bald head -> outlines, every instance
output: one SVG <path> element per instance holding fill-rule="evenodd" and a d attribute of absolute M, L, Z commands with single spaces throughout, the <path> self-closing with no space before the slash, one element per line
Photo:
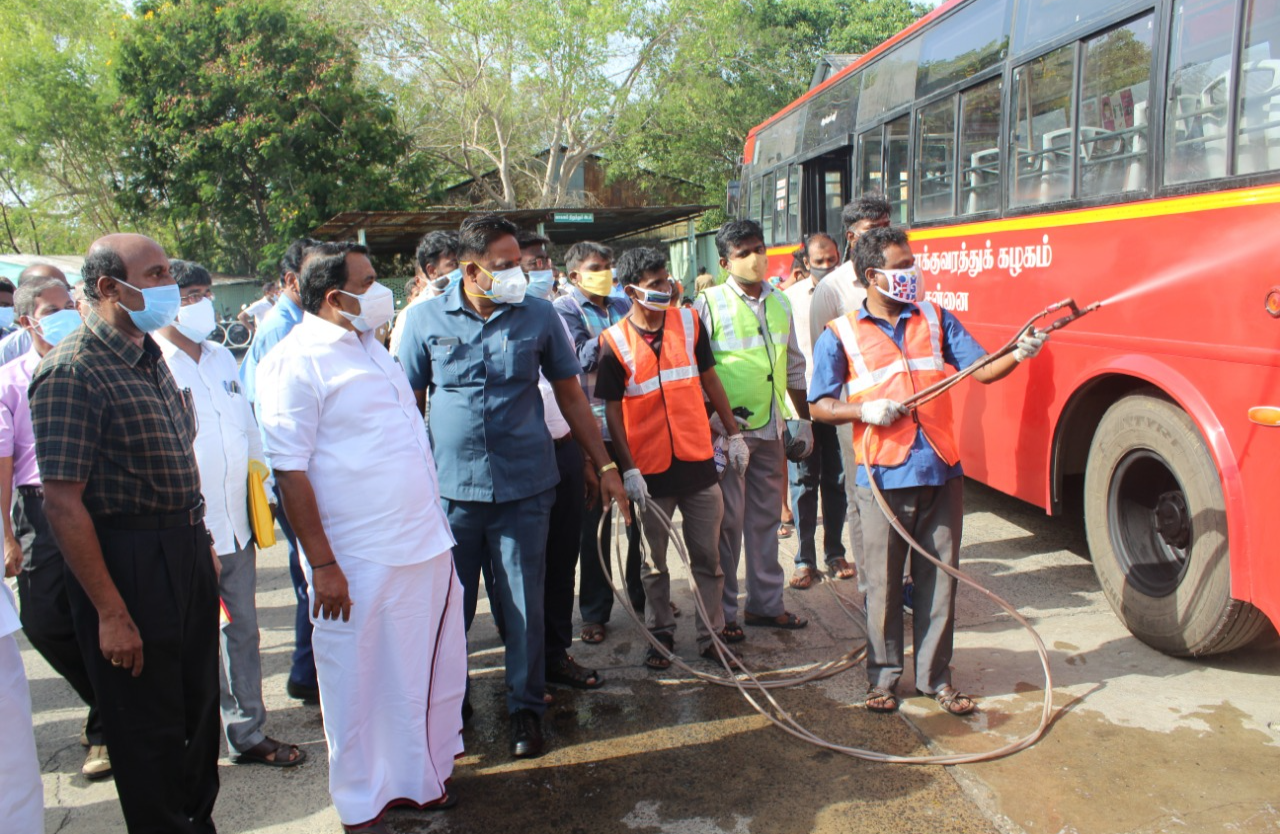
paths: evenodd
<path fill-rule="evenodd" d="M 121 292 L 117 282 L 125 282 L 140 289 L 174 282 L 170 273 L 169 260 L 163 248 L 155 241 L 145 235 L 126 233 L 103 236 L 92 244 L 82 267 L 83 286 L 86 298 L 95 303 L 105 298 L 115 300 Z"/>
<path fill-rule="evenodd" d="M 19 275 L 18 281 L 19 285 L 32 281 L 38 278 L 51 278 L 61 282 L 65 285 L 70 285 L 66 277 L 62 270 L 55 266 L 50 264 L 35 264 L 23 270 Z"/>

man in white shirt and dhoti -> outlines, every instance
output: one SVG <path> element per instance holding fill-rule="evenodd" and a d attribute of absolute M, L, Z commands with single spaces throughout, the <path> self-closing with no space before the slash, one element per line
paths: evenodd
<path fill-rule="evenodd" d="M 299 282 L 305 317 L 264 360 L 258 371 L 258 407 L 268 455 L 297 536 L 312 595 L 313 640 L 330 766 L 330 792 L 346 833 L 373 834 L 387 831 L 381 817 L 392 806 L 444 808 L 455 803 L 447 788 L 455 757 L 463 751 L 461 712 L 467 670 L 462 594 L 450 554 L 454 541 L 440 504 L 435 462 L 406 376 L 374 335 L 389 320 L 395 308 L 390 290 L 379 283 L 363 246 L 326 243 L 308 252 Z"/>

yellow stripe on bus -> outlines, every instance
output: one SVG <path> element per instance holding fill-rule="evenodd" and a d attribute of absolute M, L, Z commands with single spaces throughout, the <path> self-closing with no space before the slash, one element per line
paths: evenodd
<path fill-rule="evenodd" d="M 773 256 L 781 254 L 791 254 L 801 247 L 800 242 L 786 245 L 771 247 L 766 250 L 768 256 Z"/>
<path fill-rule="evenodd" d="M 961 236 L 1043 229 L 1132 219 L 1147 218 L 1244 206 L 1280 203 L 1280 186 L 1261 187 L 1144 201 L 1127 204 L 1049 214 L 1042 214 L 959 225 L 912 230 L 910 234 L 911 241 L 922 241 Z"/>

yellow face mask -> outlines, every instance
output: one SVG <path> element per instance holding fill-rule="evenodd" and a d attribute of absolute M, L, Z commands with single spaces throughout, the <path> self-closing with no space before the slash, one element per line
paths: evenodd
<path fill-rule="evenodd" d="M 742 258 L 729 260 L 728 273 L 744 282 L 751 283 L 760 283 L 765 278 L 768 268 L 768 259 L 766 255 L 761 253 L 752 253 Z"/>
<path fill-rule="evenodd" d="M 580 271 L 578 285 L 584 292 L 599 296 L 608 296 L 613 288 L 613 273 L 612 269 L 597 271 Z"/>

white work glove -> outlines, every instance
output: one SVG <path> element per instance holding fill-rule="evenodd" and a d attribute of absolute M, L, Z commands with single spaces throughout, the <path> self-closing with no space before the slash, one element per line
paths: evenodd
<path fill-rule="evenodd" d="M 727 437 L 727 433 L 721 420 L 718 413 L 711 414 L 710 425 L 713 434 L 723 437 Z M 749 422 L 744 418 L 734 415 L 734 419 L 740 428 L 746 428 Z"/>
<path fill-rule="evenodd" d="M 729 464 L 739 476 L 744 476 L 749 464 L 750 454 L 746 439 L 739 433 L 728 438 L 728 444 L 726 452 Z"/>
<path fill-rule="evenodd" d="M 899 403 L 890 399 L 878 399 L 861 403 L 861 422 L 883 427 L 888 426 L 906 413 L 906 409 Z"/>
<path fill-rule="evenodd" d="M 1034 357 L 1039 353 L 1050 335 L 1048 332 L 1036 330 L 1032 328 L 1026 331 L 1019 339 L 1013 355 L 1018 363 Z"/>
<path fill-rule="evenodd" d="M 650 497 L 645 480 L 639 469 L 633 468 L 623 472 L 624 489 L 628 497 L 641 512 L 645 512 L 646 504 Z"/>
<path fill-rule="evenodd" d="M 802 460 L 808 457 L 812 452 L 814 448 L 814 441 L 812 427 L 812 423 L 807 420 L 801 420 L 797 431 L 793 438 L 793 444 L 800 444 L 800 451 L 795 459 Z"/>

